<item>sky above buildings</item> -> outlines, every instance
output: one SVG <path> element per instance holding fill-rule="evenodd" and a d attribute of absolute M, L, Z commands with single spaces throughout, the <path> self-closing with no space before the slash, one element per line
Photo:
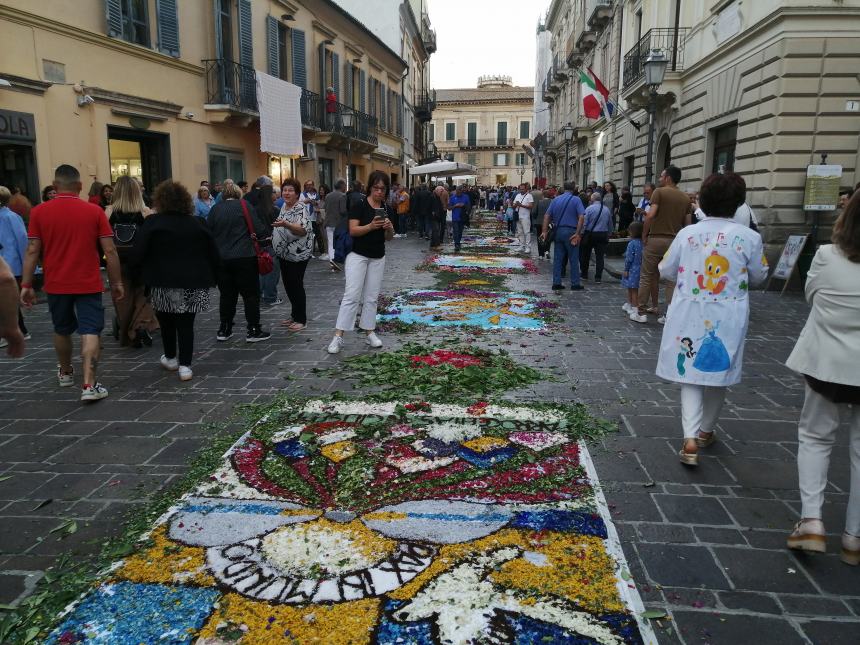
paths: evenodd
<path fill-rule="evenodd" d="M 428 0 L 428 11 L 432 25 L 437 34 L 437 52 L 430 57 L 431 86 L 435 88 L 474 88 L 480 75 L 510 75 L 517 86 L 532 86 L 535 80 L 536 32 L 539 17 L 546 13 L 551 0 Z"/>

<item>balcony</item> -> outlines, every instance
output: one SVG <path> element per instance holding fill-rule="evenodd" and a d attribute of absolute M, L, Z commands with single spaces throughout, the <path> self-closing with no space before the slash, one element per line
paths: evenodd
<path fill-rule="evenodd" d="M 303 88 L 300 100 L 301 125 L 306 129 L 317 130 L 321 130 L 321 117 L 322 101 L 320 95 Z"/>
<path fill-rule="evenodd" d="M 424 47 L 429 54 L 433 54 L 437 51 L 436 32 L 431 28 L 428 14 L 423 14 L 422 17 L 421 34 Z"/>
<path fill-rule="evenodd" d="M 515 139 L 498 138 L 494 139 L 467 139 L 458 139 L 458 147 L 462 150 L 502 149 L 514 148 L 515 143 Z"/>
<path fill-rule="evenodd" d="M 650 30 L 626 54 L 623 61 L 622 92 L 625 98 L 638 106 L 647 93 L 644 82 L 645 70 L 644 65 L 651 49 L 659 49 L 670 59 L 665 78 L 661 91 L 680 95 L 680 87 L 674 87 L 673 83 L 678 85 L 679 79 L 678 72 L 683 71 L 684 57 L 684 47 L 689 28 L 660 28 Z"/>
<path fill-rule="evenodd" d="M 583 55 L 588 53 L 595 45 L 597 40 L 598 32 L 585 26 L 579 34 L 575 43 L 576 49 L 580 51 Z"/>
<path fill-rule="evenodd" d="M 559 63 L 556 56 L 554 59 L 552 68 L 554 80 L 562 82 L 566 80 L 569 76 L 568 71 L 563 65 L 559 65 Z"/>
<path fill-rule="evenodd" d="M 546 80 L 546 84 L 547 90 L 551 93 L 558 93 L 561 88 L 561 82 L 556 76 L 555 69 L 555 65 L 553 64 L 547 74 Z"/>
<path fill-rule="evenodd" d="M 567 41 L 565 49 L 566 54 L 565 61 L 569 67 L 577 67 L 584 61 L 584 53 L 579 50 L 576 44 L 575 33 L 571 33 Z"/>
<path fill-rule="evenodd" d="M 251 68 L 226 59 L 210 59 L 202 61 L 205 69 L 206 87 L 206 110 L 220 115 L 220 120 L 224 121 L 232 117 L 244 117 L 250 123 L 251 117 L 258 117 L 255 70 Z"/>
<path fill-rule="evenodd" d="M 365 153 L 372 152 L 378 145 L 377 130 L 378 123 L 376 118 L 341 103 L 335 103 L 335 112 L 325 112 L 324 102 L 320 101 L 320 108 L 315 111 L 320 124 L 320 132 L 315 141 L 333 147 L 346 148 L 349 144 L 355 153 Z M 345 127 L 343 114 L 350 114 L 353 118 L 352 127 Z M 309 119 L 314 119 L 313 115 L 308 113 Z M 303 124 L 305 116 L 303 112 Z"/>
<path fill-rule="evenodd" d="M 542 85 L 542 94 L 541 94 L 543 102 L 549 104 L 553 103 L 555 99 L 554 94 L 548 91 L 546 81 L 544 81 Z"/>
<path fill-rule="evenodd" d="M 590 0 L 589 4 L 590 12 L 587 8 L 588 16 L 587 23 L 590 28 L 598 32 L 602 31 L 612 18 L 613 12 L 610 1 L 605 0 Z"/>
<path fill-rule="evenodd" d="M 420 94 L 415 105 L 415 114 L 417 119 L 421 122 L 429 122 L 432 118 L 432 114 L 436 107 L 436 90 L 430 90 Z"/>

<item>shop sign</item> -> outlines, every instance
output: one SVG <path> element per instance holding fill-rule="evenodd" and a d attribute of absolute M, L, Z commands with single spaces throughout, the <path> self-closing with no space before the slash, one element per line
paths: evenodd
<path fill-rule="evenodd" d="M 0 138 L 31 141 L 35 141 L 35 122 L 32 114 L 6 110 L 0 110 Z"/>
<path fill-rule="evenodd" d="M 835 165 L 821 164 L 821 165 L 808 165 L 804 196 L 804 210 L 811 211 L 831 211 L 836 209 L 839 197 L 839 191 L 842 174 L 842 165 Z"/>
<path fill-rule="evenodd" d="M 387 144 L 382 143 L 378 143 L 377 148 L 378 153 L 392 157 L 399 157 L 399 150 L 394 146 Z"/>

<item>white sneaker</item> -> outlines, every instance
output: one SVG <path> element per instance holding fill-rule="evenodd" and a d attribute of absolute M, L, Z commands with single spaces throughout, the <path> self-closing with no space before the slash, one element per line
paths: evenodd
<path fill-rule="evenodd" d="M 80 400 L 83 401 L 96 401 L 108 397 L 108 390 L 98 382 L 96 384 L 87 386 L 82 389 Z"/>
<path fill-rule="evenodd" d="M 327 348 L 328 353 L 332 354 L 336 354 L 340 352 L 343 345 L 343 337 L 335 335 Z"/>
<path fill-rule="evenodd" d="M 188 381 L 192 379 L 193 373 L 190 367 L 186 366 L 178 366 L 178 376 L 181 381 Z"/>
<path fill-rule="evenodd" d="M 628 315 L 632 313 L 631 307 L 629 303 L 625 302 L 622 307 L 622 310 L 628 314 Z"/>
<path fill-rule="evenodd" d="M 66 374 L 62 372 L 62 368 L 58 364 L 58 369 L 57 373 L 58 381 L 60 387 L 69 387 L 74 385 L 74 369 Z"/>
<path fill-rule="evenodd" d="M 638 311 L 632 311 L 629 316 L 630 320 L 639 323 L 647 323 L 647 316 L 643 314 L 639 314 Z"/>
<path fill-rule="evenodd" d="M 367 344 L 374 348 L 381 348 L 383 345 L 381 339 L 372 331 L 367 334 L 366 339 Z"/>
<path fill-rule="evenodd" d="M 658 317 L 657 322 L 662 325 L 664 325 L 666 322 L 666 317 L 665 315 L 663 316 Z"/>
<path fill-rule="evenodd" d="M 178 361 L 176 358 L 168 359 L 165 354 L 160 357 L 160 363 L 163 368 L 169 371 L 176 371 L 179 367 Z"/>

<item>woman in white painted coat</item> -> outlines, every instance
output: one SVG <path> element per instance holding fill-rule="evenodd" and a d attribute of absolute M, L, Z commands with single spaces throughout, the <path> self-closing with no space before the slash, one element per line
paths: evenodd
<path fill-rule="evenodd" d="M 713 174 L 703 182 L 700 191 L 700 204 L 707 217 L 698 223 L 682 229 L 675 238 L 659 266 L 661 278 L 677 283 L 663 332 L 656 374 L 661 377 L 681 384 L 681 412 L 684 440 L 679 456 L 683 464 L 693 466 L 698 464 L 698 450 L 711 444 L 715 439 L 714 428 L 724 401 L 726 388 L 740 382 L 749 313 L 749 288 L 765 281 L 768 270 L 760 234 L 731 220 L 736 210 L 745 201 L 746 187 L 742 178 L 734 173 Z"/>
<path fill-rule="evenodd" d="M 788 548 L 817 552 L 826 551 L 825 529 L 821 520 L 830 456 L 841 419 L 848 423 L 850 436 L 848 448 L 851 466 L 850 488 L 841 556 L 843 562 L 856 566 L 860 563 L 860 190 L 849 202 L 833 227 L 832 244 L 820 246 L 814 258 L 805 284 L 805 296 L 813 308 L 786 365 L 806 378 L 805 400 L 798 427 L 798 464 L 800 495 L 802 504 L 801 519 L 787 541 Z"/>

